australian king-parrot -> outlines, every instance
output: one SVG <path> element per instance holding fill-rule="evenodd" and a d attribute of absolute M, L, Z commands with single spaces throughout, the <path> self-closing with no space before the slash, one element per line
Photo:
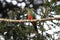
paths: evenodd
<path fill-rule="evenodd" d="M 30 8 L 26 8 L 27 12 L 28 20 L 32 20 L 35 19 L 35 14 Z M 38 22 L 34 21 L 32 22 L 31 22 L 35 30 L 35 33 L 38 34 L 37 23 Z"/>

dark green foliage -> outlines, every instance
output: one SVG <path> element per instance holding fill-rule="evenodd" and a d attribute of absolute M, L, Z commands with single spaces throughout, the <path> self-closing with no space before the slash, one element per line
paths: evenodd
<path fill-rule="evenodd" d="M 29 40 L 27 38 L 29 37 L 26 35 L 30 35 L 30 33 L 35 33 L 35 31 L 34 27 L 29 25 L 27 27 L 24 23 L 24 22 L 19 23 L 15 23 L 5 22 L 2 21 L 0 24 L 0 34 L 2 34 L 3 35 L 5 36 L 3 37 L 5 37 L 5 40 L 7 40 L 11 39 L 11 36 L 13 36 L 13 40 Z M 4 10 L 4 13 L 7 13 L 7 16 L 3 18 L 14 19 L 16 20 L 17 18 L 18 20 L 23 19 L 27 19 L 27 15 L 25 18 L 24 15 L 26 12 L 25 8 L 22 12 L 22 9 L 17 7 L 11 6 L 11 4 L 7 4 L 5 8 L 3 8 L 5 9 L 1 11 L 3 12 Z M 52 0 L 51 2 L 45 1 L 47 2 L 42 5 L 46 10 L 45 11 L 47 12 L 43 13 L 43 9 L 42 12 L 44 15 L 41 16 L 41 18 L 47 18 L 47 17 L 49 13 L 49 12 L 54 11 L 56 12 L 56 15 L 60 15 L 60 5 L 57 6 L 56 4 L 57 0 Z M 45 38 L 45 36 L 43 36 L 43 33 L 44 31 L 46 31 L 43 26 L 45 24 L 41 25 L 41 22 L 39 22 L 39 26 L 40 26 L 39 30 L 42 32 L 42 34 L 39 34 L 31 38 L 34 40 L 45 40 L 46 38 L 46 37 L 50 37 L 52 36 L 48 34 L 47 35 Z M 2 5 L 0 2 L 0 12 L 2 7 L 1 5 Z M 52 6 L 53 3 L 55 3 L 55 6 Z M 20 16 L 23 15 L 23 17 L 21 19 Z M 58 23 L 54 23 L 54 24 L 59 25 Z M 8 32 L 6 34 L 4 35 L 4 34 L 5 33 L 3 32 Z M 31 4 L 32 3 L 34 2 L 31 0 Z M 34 17 L 37 15 L 33 14 Z M 52 28 L 48 29 L 51 30 L 51 29 Z M 33 10 L 32 12 L 34 13 Z M 41 6 L 40 4 L 39 6 Z M 35 6 L 34 7 L 35 9 Z M 37 5 L 37 7 L 38 7 L 38 6 Z M 12 8 L 11 9 L 11 7 L 12 7 Z M 47 9 L 48 9 L 48 10 L 47 11 Z M 51 22 L 52 22 L 52 21 L 51 20 Z M 44 23 L 44 22 L 43 21 L 43 23 Z M 20 26 L 17 26 L 18 25 Z M 49 25 L 48 24 L 48 26 L 49 26 Z M 53 25 L 52 24 L 52 26 L 53 26 Z"/>

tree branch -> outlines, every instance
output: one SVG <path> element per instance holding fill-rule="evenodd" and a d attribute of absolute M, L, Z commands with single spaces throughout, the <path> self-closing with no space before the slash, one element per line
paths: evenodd
<path fill-rule="evenodd" d="M 42 22 L 45 21 L 56 20 L 60 20 L 59 16 L 58 18 L 47 18 L 39 19 L 27 20 L 28 19 L 20 20 L 16 20 L 12 19 L 0 18 L 0 21 L 11 22 L 27 22 L 38 21 Z"/>

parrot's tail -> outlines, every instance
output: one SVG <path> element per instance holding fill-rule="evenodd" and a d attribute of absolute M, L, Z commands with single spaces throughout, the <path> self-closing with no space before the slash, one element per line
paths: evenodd
<path fill-rule="evenodd" d="M 32 22 L 33 27 L 34 25 L 35 33 L 38 34 L 37 23 L 36 22 Z"/>

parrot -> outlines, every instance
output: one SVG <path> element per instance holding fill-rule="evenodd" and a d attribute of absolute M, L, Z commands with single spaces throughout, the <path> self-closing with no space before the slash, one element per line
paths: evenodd
<path fill-rule="evenodd" d="M 28 20 L 32 20 L 35 19 L 35 15 L 33 11 L 31 10 L 29 9 L 31 8 L 26 8 L 27 12 L 27 16 Z M 37 23 L 38 22 L 34 21 L 32 22 L 31 22 L 35 30 L 35 33 L 38 34 Z"/>

